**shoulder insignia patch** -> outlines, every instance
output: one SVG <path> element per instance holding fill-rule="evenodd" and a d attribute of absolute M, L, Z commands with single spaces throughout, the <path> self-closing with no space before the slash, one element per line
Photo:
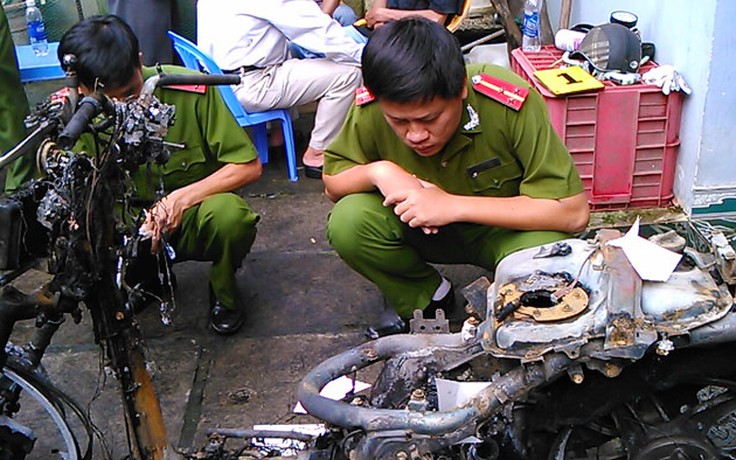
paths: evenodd
<path fill-rule="evenodd" d="M 168 85 L 164 88 L 188 92 L 202 94 L 206 93 L 206 85 Z"/>
<path fill-rule="evenodd" d="M 365 86 L 362 86 L 355 90 L 355 102 L 354 100 L 356 106 L 360 106 L 365 105 L 375 100 L 375 98 Z"/>
<path fill-rule="evenodd" d="M 49 97 L 50 100 L 56 102 L 62 102 L 67 98 L 68 98 L 70 94 L 70 90 L 68 87 L 64 87 L 51 94 Z M 81 94 L 80 97 L 81 99 Z"/>
<path fill-rule="evenodd" d="M 480 93 L 518 112 L 523 105 L 529 93 L 528 89 L 520 87 L 495 77 L 484 74 L 479 74 L 472 77 L 473 88 Z"/>

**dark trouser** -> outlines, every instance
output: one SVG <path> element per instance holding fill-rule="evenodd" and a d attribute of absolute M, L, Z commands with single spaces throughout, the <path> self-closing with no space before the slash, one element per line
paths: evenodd
<path fill-rule="evenodd" d="M 441 275 L 428 263 L 453 264 L 470 264 L 493 270 L 499 261 L 509 254 L 518 250 L 568 238 L 569 234 L 552 231 L 519 231 L 473 224 L 459 223 L 443 226 L 436 235 L 426 235 L 419 229 L 413 229 L 400 221 L 391 208 L 382 205 L 383 196 L 376 193 L 363 193 L 345 196 L 335 205 L 328 219 L 327 236 L 330 243 L 344 261 L 353 269 L 378 286 L 388 301 L 403 318 L 410 318 L 415 308 L 425 308 L 430 302 L 433 294 L 441 282 Z"/>

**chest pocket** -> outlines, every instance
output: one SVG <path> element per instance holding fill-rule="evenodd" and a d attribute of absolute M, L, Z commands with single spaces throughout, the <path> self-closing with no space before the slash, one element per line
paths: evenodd
<path fill-rule="evenodd" d="M 200 145 L 188 145 L 184 150 L 173 150 L 169 159 L 163 168 L 164 182 L 168 190 L 178 188 L 201 179 L 207 176 L 217 168 L 217 164 L 209 162 Z"/>
<path fill-rule="evenodd" d="M 489 196 L 515 196 L 519 194 L 519 189 L 522 177 L 522 171 L 518 164 L 511 162 L 510 163 L 500 164 L 496 166 L 492 165 L 487 168 L 477 168 L 468 170 L 468 180 L 474 193 L 478 195 Z"/>

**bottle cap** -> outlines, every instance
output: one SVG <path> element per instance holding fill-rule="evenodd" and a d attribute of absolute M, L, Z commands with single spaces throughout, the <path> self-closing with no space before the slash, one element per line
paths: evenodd
<path fill-rule="evenodd" d="M 34 7 L 35 5 L 35 0 L 26 0 L 26 6 L 29 7 Z"/>

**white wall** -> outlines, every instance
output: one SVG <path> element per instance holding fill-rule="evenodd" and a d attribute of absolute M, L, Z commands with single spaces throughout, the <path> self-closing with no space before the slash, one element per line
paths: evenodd
<path fill-rule="evenodd" d="M 656 46 L 655 60 L 661 64 L 673 64 L 682 73 L 693 90 L 693 94 L 685 99 L 680 132 L 681 141 L 674 188 L 676 198 L 687 213 L 713 213 L 723 211 L 736 211 L 736 95 L 733 88 L 736 83 L 736 66 L 730 53 L 736 53 L 736 26 L 727 22 L 736 18 L 736 3 L 732 0 L 616 0 L 574 0 L 570 24 L 585 23 L 597 24 L 608 22 L 611 11 L 620 9 L 634 12 L 639 18 L 638 26 L 644 41 L 654 42 Z M 555 28 L 559 23 L 560 0 L 548 0 L 551 22 Z"/>

